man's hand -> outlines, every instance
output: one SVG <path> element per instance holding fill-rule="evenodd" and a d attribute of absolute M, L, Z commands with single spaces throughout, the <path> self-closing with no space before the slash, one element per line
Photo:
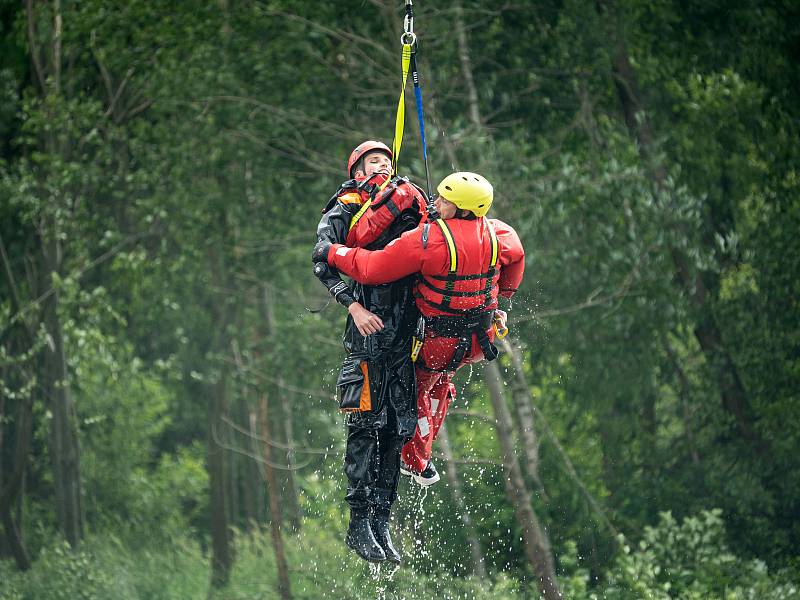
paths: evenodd
<path fill-rule="evenodd" d="M 493 322 L 496 334 L 499 339 L 503 339 L 508 333 L 507 320 L 507 313 L 500 309 L 495 309 L 493 317 Z"/>
<path fill-rule="evenodd" d="M 359 302 L 354 302 L 348 307 L 348 311 L 352 317 L 356 327 L 362 336 L 366 336 L 377 332 L 383 329 L 384 325 L 382 321 L 378 316 L 364 308 Z"/>
<path fill-rule="evenodd" d="M 312 253 L 312 260 L 314 263 L 327 262 L 328 253 L 332 243 L 328 241 L 319 241 L 315 246 Z"/>

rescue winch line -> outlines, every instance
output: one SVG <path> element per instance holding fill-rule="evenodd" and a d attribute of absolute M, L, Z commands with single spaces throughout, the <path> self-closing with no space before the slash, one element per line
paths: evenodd
<path fill-rule="evenodd" d="M 404 131 L 405 115 L 405 91 L 412 53 L 412 44 L 403 43 L 402 48 L 402 86 L 397 108 L 394 139 L 392 146 L 392 171 L 393 175 L 397 175 L 397 169 Z"/>
<path fill-rule="evenodd" d="M 405 0 L 405 11 L 403 31 L 400 39 L 402 47 L 402 87 L 398 105 L 395 127 L 395 135 L 393 143 L 393 173 L 397 174 L 397 168 L 404 130 L 405 116 L 405 90 L 410 70 L 412 77 L 421 141 L 426 178 L 427 191 L 426 206 L 430 219 L 436 219 L 439 215 L 433 203 L 431 182 L 427 151 L 422 94 L 416 56 L 417 39 L 413 29 L 414 21 L 412 0 Z"/>

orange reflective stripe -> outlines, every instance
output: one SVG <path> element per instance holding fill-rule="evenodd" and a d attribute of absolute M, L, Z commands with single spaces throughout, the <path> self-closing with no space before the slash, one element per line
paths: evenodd
<path fill-rule="evenodd" d="M 361 392 L 359 410 L 362 411 L 371 411 L 371 402 L 370 385 L 368 373 L 368 366 L 366 361 L 361 361 L 360 366 L 364 376 L 364 380 Z"/>
<path fill-rule="evenodd" d="M 360 194 L 353 192 L 342 195 L 338 198 L 342 203 L 347 204 L 361 204 L 363 201 Z"/>

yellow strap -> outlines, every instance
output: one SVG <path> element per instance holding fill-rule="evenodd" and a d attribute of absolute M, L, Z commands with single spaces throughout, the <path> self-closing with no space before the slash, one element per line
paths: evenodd
<path fill-rule="evenodd" d="M 371 200 L 368 200 L 352 218 L 349 226 L 349 230 L 353 228 L 367 210 L 371 204 Z"/>
<path fill-rule="evenodd" d="M 404 129 L 405 96 L 405 92 L 410 64 L 412 44 L 403 44 L 402 55 L 402 88 L 398 104 L 396 118 L 395 133 L 392 151 L 393 155 L 392 164 L 392 175 L 396 174 L 402 142 Z"/>
<path fill-rule="evenodd" d="M 490 267 L 494 267 L 496 265 L 498 257 L 498 241 L 494 230 L 490 223 L 486 219 L 486 224 L 491 240 L 491 256 Z"/>
<path fill-rule="evenodd" d="M 454 240 L 448 226 L 443 219 L 440 218 L 435 221 L 439 226 L 442 232 L 449 250 L 450 260 L 450 267 L 449 271 L 452 275 L 457 272 L 457 254 Z"/>

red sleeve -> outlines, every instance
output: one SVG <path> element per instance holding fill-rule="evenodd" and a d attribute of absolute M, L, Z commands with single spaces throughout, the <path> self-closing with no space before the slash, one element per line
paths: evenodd
<path fill-rule="evenodd" d="M 419 195 L 415 188 L 409 183 L 404 183 L 398 186 L 379 193 L 370 206 L 348 233 L 346 242 L 349 247 L 364 247 L 376 240 L 404 210 L 415 208 L 415 201 Z M 415 209 L 419 212 L 424 205 L 424 200 L 417 200 Z"/>
<path fill-rule="evenodd" d="M 421 229 L 417 228 L 404 234 L 391 242 L 382 250 L 370 251 L 360 248 L 353 248 L 337 244 L 332 245 L 328 257 L 328 264 L 334 267 L 362 284 L 373 285 L 395 281 L 409 275 L 420 271 L 422 267 L 423 251 L 421 240 Z"/>
<path fill-rule="evenodd" d="M 524 250 L 521 242 L 516 232 L 507 224 L 501 221 L 494 219 L 490 220 L 498 239 L 499 251 L 500 276 L 498 282 L 500 295 L 509 299 L 516 292 L 522 280 L 524 271 Z"/>
<path fill-rule="evenodd" d="M 356 223 L 349 231 L 347 235 L 346 242 L 350 247 L 362 247 L 368 245 L 377 239 L 386 228 L 390 225 L 394 218 L 390 211 L 386 208 L 375 210 L 371 205 L 363 214 Z"/>

